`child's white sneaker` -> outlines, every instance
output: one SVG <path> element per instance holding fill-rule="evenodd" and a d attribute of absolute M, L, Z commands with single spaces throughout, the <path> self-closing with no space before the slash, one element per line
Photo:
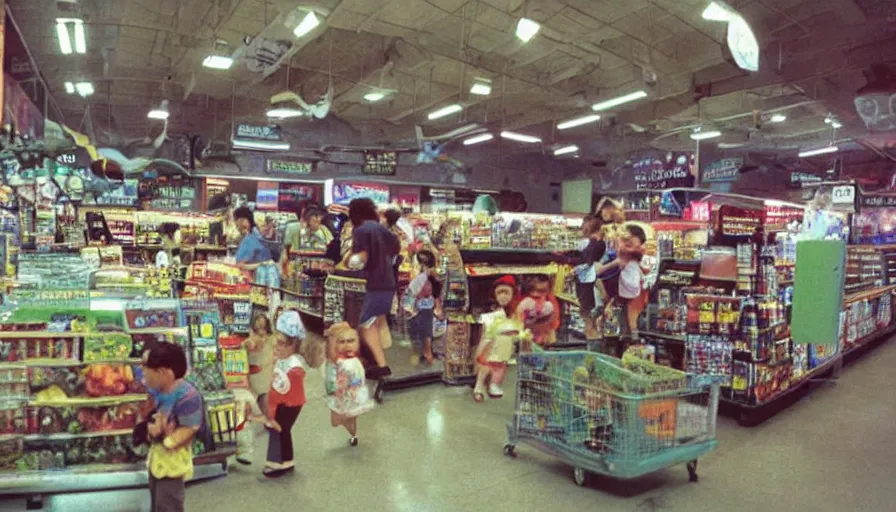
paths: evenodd
<path fill-rule="evenodd" d="M 488 387 L 488 393 L 491 398 L 502 398 L 504 395 L 503 389 L 498 385 L 494 383 L 490 383 Z"/>

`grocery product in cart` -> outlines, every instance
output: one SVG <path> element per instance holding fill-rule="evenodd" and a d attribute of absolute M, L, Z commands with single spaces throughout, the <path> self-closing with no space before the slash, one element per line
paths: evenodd
<path fill-rule="evenodd" d="M 583 486 L 591 472 L 619 478 L 633 478 L 686 462 L 691 481 L 697 481 L 697 458 L 715 449 L 715 422 L 718 400 L 718 385 L 697 389 L 688 387 L 685 373 L 633 357 L 621 360 L 592 351 L 522 353 L 519 358 L 516 409 L 513 420 L 508 426 L 508 442 L 504 448 L 505 455 L 514 456 L 517 442 L 527 443 L 574 466 L 576 483 Z"/>

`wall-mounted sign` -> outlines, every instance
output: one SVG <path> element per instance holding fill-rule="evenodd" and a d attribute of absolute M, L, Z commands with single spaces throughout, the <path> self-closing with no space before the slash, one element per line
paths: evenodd
<path fill-rule="evenodd" d="M 743 166 L 744 161 L 743 158 L 725 158 L 708 164 L 702 171 L 701 178 L 702 182 L 721 182 L 736 181 L 738 176 L 739 169 Z"/>
<path fill-rule="evenodd" d="M 274 160 L 266 160 L 266 171 L 269 173 L 274 173 L 293 174 L 306 175 L 311 174 L 314 168 L 314 162 Z"/>
<path fill-rule="evenodd" d="M 298 211 L 299 204 L 303 201 L 308 200 L 314 200 L 316 186 L 293 183 L 280 183 L 278 193 L 278 209 L 281 211 Z"/>
<path fill-rule="evenodd" d="M 261 210 L 276 210 L 278 206 L 278 191 L 279 187 L 277 182 L 259 181 L 257 185 L 256 202 L 256 209 Z"/>
<path fill-rule="evenodd" d="M 863 194 L 860 198 L 860 207 L 863 208 L 880 208 L 878 207 L 889 208 L 896 207 L 896 194 Z"/>
<path fill-rule="evenodd" d="M 277 125 L 259 125 L 244 123 L 240 123 L 236 125 L 235 134 L 235 138 L 242 139 L 250 139 L 270 141 L 278 141 L 282 140 L 281 126 Z"/>
<path fill-rule="evenodd" d="M 152 192 L 151 206 L 153 209 L 174 211 L 172 210 L 179 210 L 190 211 L 196 209 L 196 202 L 197 196 L 196 189 L 192 184 L 182 183 L 169 183 L 154 186 Z"/>
<path fill-rule="evenodd" d="M 711 207 L 709 201 L 692 201 L 684 211 L 683 219 L 687 220 L 704 222 L 708 222 L 710 218 Z"/>
<path fill-rule="evenodd" d="M 389 186 L 376 184 L 363 184 L 333 183 L 333 201 L 335 204 L 348 205 L 353 199 L 360 198 L 369 198 L 378 204 L 389 203 Z"/>
<path fill-rule="evenodd" d="M 108 191 L 95 196 L 94 204 L 104 206 L 135 206 L 138 202 L 138 180 L 134 179 L 128 179 L 120 186 L 112 189 Z"/>
<path fill-rule="evenodd" d="M 790 186 L 796 188 L 801 188 L 803 184 L 820 183 L 822 180 L 822 178 L 813 174 L 797 171 L 792 171 L 790 175 Z"/>
<path fill-rule="evenodd" d="M 762 223 L 763 211 L 745 209 L 728 205 L 724 205 L 719 209 L 717 233 L 723 236 L 738 237 L 748 237 L 753 236 L 757 229 L 761 227 Z"/>
<path fill-rule="evenodd" d="M 364 151 L 364 165 L 362 170 L 364 174 L 375 175 L 395 175 L 398 161 L 398 153 L 387 151 Z"/>

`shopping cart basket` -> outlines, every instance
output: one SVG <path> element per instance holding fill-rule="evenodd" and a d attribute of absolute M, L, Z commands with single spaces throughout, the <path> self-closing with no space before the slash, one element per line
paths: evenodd
<path fill-rule="evenodd" d="M 592 472 L 627 480 L 686 462 L 691 481 L 697 481 L 697 458 L 713 450 L 717 443 L 715 436 L 719 391 L 718 385 L 700 389 L 688 388 L 685 373 L 643 361 L 621 360 L 592 351 L 522 353 L 518 359 L 516 411 L 508 429 L 508 442 L 504 448 L 505 455 L 514 457 L 517 442 L 527 443 L 573 466 L 576 484 L 584 485 Z"/>

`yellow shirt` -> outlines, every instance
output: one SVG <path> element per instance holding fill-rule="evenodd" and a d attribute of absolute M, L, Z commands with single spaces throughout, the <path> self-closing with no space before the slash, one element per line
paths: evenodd
<path fill-rule="evenodd" d="M 151 445 L 149 450 L 147 462 L 149 471 L 152 476 L 158 479 L 165 478 L 182 478 L 187 481 L 193 477 L 193 465 L 192 442 L 187 443 L 185 446 L 172 450 L 164 447 L 163 443 L 157 442 Z"/>

